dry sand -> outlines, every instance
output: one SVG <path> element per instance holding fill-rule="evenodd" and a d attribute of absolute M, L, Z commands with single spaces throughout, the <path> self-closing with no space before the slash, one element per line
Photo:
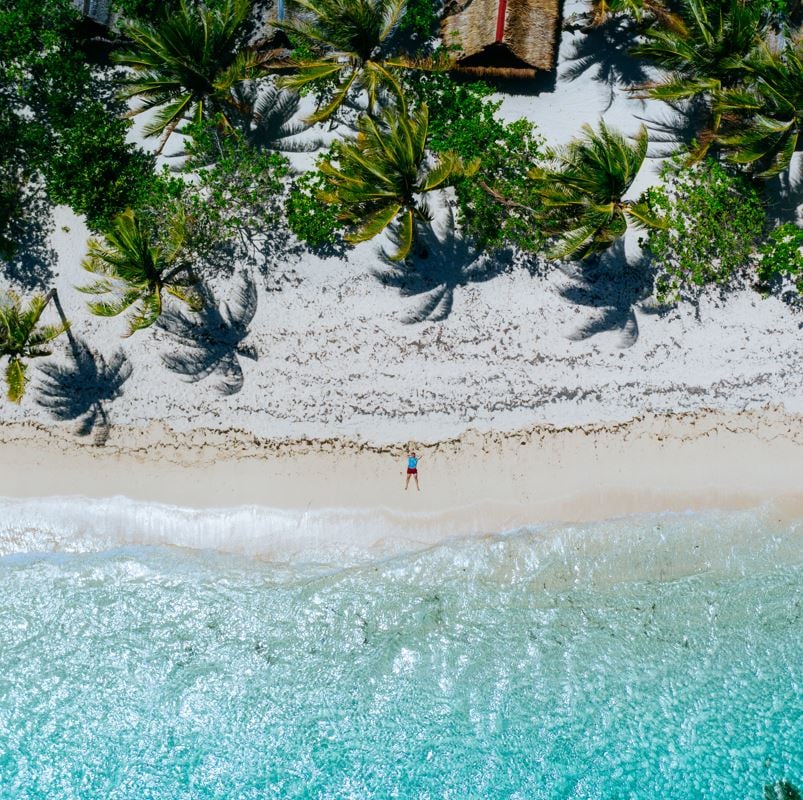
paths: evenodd
<path fill-rule="evenodd" d="M 644 415 L 627 423 L 559 428 L 541 426 L 511 434 L 468 432 L 453 440 L 411 443 L 423 457 L 420 463 L 422 491 L 404 490 L 405 452 L 403 445 L 381 446 L 350 440 L 267 441 L 245 431 L 197 429 L 176 433 L 155 422 L 144 429 L 116 427 L 104 448 L 81 445 L 66 431 L 29 423 L 2 427 L 1 494 L 7 497 L 78 496 L 97 498 L 124 495 L 133 499 L 186 507 L 217 508 L 249 505 L 297 511 L 327 509 L 380 510 L 396 515 L 435 514 L 450 519 L 451 532 L 500 531 L 526 524 L 551 521 L 580 522 L 634 513 L 713 508 L 746 508 L 771 500 L 794 505 L 803 499 L 803 418 L 774 409 L 745 413 L 699 412 L 673 416 Z"/>

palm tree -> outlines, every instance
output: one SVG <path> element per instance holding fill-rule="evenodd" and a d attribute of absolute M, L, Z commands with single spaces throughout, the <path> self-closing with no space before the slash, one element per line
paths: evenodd
<path fill-rule="evenodd" d="M 369 113 L 374 114 L 381 88 L 389 88 L 397 97 L 402 98 L 401 86 L 391 68 L 413 66 L 413 62 L 401 58 L 391 59 L 388 52 L 388 40 L 403 12 L 405 0 L 294 0 L 301 13 L 296 21 L 281 23 L 281 27 L 290 34 L 298 37 L 314 50 L 324 52 L 321 56 L 302 59 L 295 61 L 296 73 L 280 78 L 279 85 L 294 90 L 313 85 L 333 84 L 334 90 L 331 99 L 306 120 L 310 124 L 328 119 L 344 103 L 349 93 L 367 92 Z"/>
<path fill-rule="evenodd" d="M 672 12 L 659 0 L 590 0 L 590 7 L 588 13 L 582 16 L 588 20 L 589 27 L 599 27 L 605 24 L 611 19 L 620 15 L 629 15 L 639 23 L 651 17 L 668 27 L 677 29 L 679 33 L 685 31 L 685 26 L 681 18 Z"/>
<path fill-rule="evenodd" d="M 598 133 L 587 125 L 583 127 L 583 137 L 575 140 L 556 154 L 555 163 L 548 169 L 537 167 L 528 173 L 535 182 L 535 191 L 542 201 L 543 209 L 537 216 L 548 234 L 558 238 L 549 256 L 555 258 L 587 257 L 603 252 L 626 232 L 629 219 L 639 226 L 661 226 L 660 220 L 652 214 L 646 204 L 622 200 L 645 160 L 648 142 L 647 131 L 643 126 L 631 144 L 621 133 L 608 129 L 602 121 Z"/>
<path fill-rule="evenodd" d="M 115 300 L 89 302 L 90 311 L 99 316 L 109 317 L 118 315 L 130 309 L 128 336 L 153 324 L 163 311 L 163 290 L 185 303 L 193 310 L 200 310 L 202 305 L 199 295 L 190 288 L 195 281 L 189 264 L 180 260 L 186 233 L 186 225 L 180 212 L 173 218 L 164 244 L 157 244 L 133 211 L 129 210 L 115 218 L 111 228 L 104 236 L 104 241 L 90 239 L 89 252 L 82 266 L 88 271 L 103 277 L 87 287 L 79 287 L 79 291 L 94 295 L 115 294 Z"/>
<path fill-rule="evenodd" d="M 803 41 L 788 44 L 782 51 L 774 50 L 764 41 L 743 62 L 746 86 L 719 93 L 715 100 L 715 110 L 723 116 L 726 133 L 717 139 L 728 151 L 728 158 L 736 163 L 765 167 L 759 173 L 760 177 L 769 178 L 789 169 L 793 154 L 803 147 Z"/>
<path fill-rule="evenodd" d="M 365 115 L 359 119 L 357 139 L 340 143 L 336 152 L 337 166 L 323 161 L 321 169 L 328 188 L 321 195 L 322 201 L 334 203 L 339 209 L 339 217 L 354 229 L 345 238 L 354 243 L 369 240 L 388 228 L 394 221 L 398 221 L 398 249 L 390 258 L 399 262 L 409 254 L 415 233 L 416 222 L 429 222 L 431 218 L 423 195 L 450 185 L 459 178 L 475 174 L 479 166 L 479 159 L 465 166 L 460 158 L 451 152 L 441 153 L 435 165 L 429 166 L 426 148 L 428 132 L 428 111 L 425 104 L 411 115 L 390 109 L 384 113 L 381 123 Z"/>
<path fill-rule="evenodd" d="M 715 92 L 736 86 L 745 73 L 740 60 L 748 55 L 762 34 L 766 23 L 762 17 L 761 4 L 742 0 L 721 0 L 713 4 L 708 0 L 684 0 L 681 11 L 684 24 L 682 29 L 664 24 L 659 20 L 645 32 L 646 41 L 632 49 L 634 54 L 648 59 L 667 70 L 668 74 L 663 80 L 640 87 L 651 97 L 669 102 L 688 101 L 703 98 L 709 105 Z M 704 156 L 719 126 L 719 115 L 715 112 L 707 127 L 700 131 L 700 146 L 695 156 L 700 158 Z"/>
<path fill-rule="evenodd" d="M 229 114 L 239 106 L 231 91 L 241 82 L 253 78 L 266 58 L 251 49 L 238 50 L 238 43 L 251 9 L 251 0 L 223 0 L 212 9 L 190 0 L 180 0 L 178 6 L 156 24 L 143 21 L 126 21 L 121 26 L 122 34 L 132 41 L 130 49 L 115 54 L 115 60 L 133 70 L 132 74 L 124 80 L 121 95 L 124 99 L 139 97 L 144 102 L 131 113 L 136 114 L 152 108 L 159 109 L 154 120 L 145 127 L 145 136 L 163 136 L 157 152 L 161 152 L 168 138 L 183 119 L 199 120 L 219 115 L 224 126 L 229 124 Z"/>
<path fill-rule="evenodd" d="M 48 344 L 68 329 L 69 323 L 65 321 L 58 325 L 39 325 L 39 321 L 45 309 L 56 293 L 54 288 L 46 295 L 36 294 L 25 307 L 21 298 L 13 292 L 8 292 L 6 304 L 0 304 L 0 356 L 8 356 L 8 362 L 5 373 L 8 400 L 19 404 L 24 394 L 27 381 L 25 359 L 47 356 L 51 354 Z"/>

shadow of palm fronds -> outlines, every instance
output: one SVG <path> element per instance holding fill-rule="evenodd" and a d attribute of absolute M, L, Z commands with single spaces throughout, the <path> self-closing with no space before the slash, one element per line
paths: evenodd
<path fill-rule="evenodd" d="M 642 62 L 629 54 L 629 50 L 636 42 L 638 34 L 637 28 L 633 22 L 622 16 L 612 19 L 604 25 L 584 31 L 578 41 L 574 42 L 573 51 L 566 58 L 569 66 L 560 73 L 559 81 L 575 81 L 585 73 L 595 69 L 591 79 L 607 87 L 609 95 L 605 111 L 609 110 L 615 100 L 617 89 L 647 82 L 649 77 Z"/>
<path fill-rule="evenodd" d="M 238 103 L 249 110 L 249 114 L 242 117 L 241 124 L 241 131 L 249 145 L 261 148 L 286 152 L 312 152 L 322 148 L 325 143 L 319 139 L 304 141 L 293 141 L 293 138 L 305 133 L 309 128 L 299 117 L 300 98 L 298 94 L 278 89 L 272 83 L 251 81 L 238 85 L 234 93 Z"/>
<path fill-rule="evenodd" d="M 6 234 L 1 238 L 9 240 L 0 244 L 0 272 L 15 285 L 25 290 L 46 290 L 52 282 L 58 257 L 50 240 L 55 228 L 53 217 L 53 205 L 38 187 L 25 187 L 20 189 L 17 197 L 12 202 L 15 208 L 6 210 L 12 216 L 8 221 Z"/>
<path fill-rule="evenodd" d="M 255 284 L 249 275 L 243 274 L 243 281 L 231 303 L 224 302 L 218 305 L 211 291 L 206 290 L 205 304 L 200 313 L 191 317 L 180 311 L 165 311 L 157 324 L 184 348 L 180 351 L 172 351 L 162 355 L 162 361 L 168 369 L 182 376 L 189 382 L 198 382 L 213 375 L 218 376 L 219 380 L 215 388 L 223 395 L 234 395 L 242 389 L 244 377 L 239 358 L 244 357 L 256 360 L 257 354 L 253 347 L 243 344 L 257 309 L 257 294 Z"/>
<path fill-rule="evenodd" d="M 123 386 L 132 373 L 132 367 L 123 351 L 119 349 L 107 360 L 92 351 L 84 340 L 71 337 L 70 342 L 69 362 L 67 366 L 51 363 L 44 364 L 39 369 L 41 376 L 36 404 L 48 411 L 55 419 L 62 421 L 79 421 L 75 432 L 80 436 L 87 436 L 94 432 L 96 445 L 102 446 L 108 439 L 110 424 L 105 405 L 121 395 Z"/>
<path fill-rule="evenodd" d="M 572 303 L 584 306 L 593 311 L 587 320 L 567 337 L 573 341 L 582 341 L 604 332 L 619 332 L 619 347 L 626 348 L 633 346 L 639 338 L 639 328 L 635 308 L 651 313 L 657 311 L 648 301 L 653 294 L 654 276 L 645 258 L 632 264 L 628 263 L 624 251 L 624 243 L 619 241 L 603 256 L 593 261 L 562 268 L 573 282 L 559 290 L 562 297 Z"/>
<path fill-rule="evenodd" d="M 376 278 L 384 285 L 398 289 L 402 297 L 420 297 L 420 304 L 409 313 L 402 317 L 402 323 L 411 324 L 427 321 L 443 321 L 452 313 L 456 288 L 470 284 L 487 281 L 510 269 L 512 264 L 512 255 L 507 252 L 486 253 L 456 231 L 454 213 L 450 211 L 446 223 L 439 233 L 428 227 L 420 231 L 416 247 L 417 254 L 400 263 L 391 260 L 383 252 L 382 259 L 386 268 L 371 270 Z"/>
<path fill-rule="evenodd" d="M 649 157 L 662 159 L 688 152 L 709 119 L 710 111 L 705 101 L 699 98 L 692 101 L 682 101 L 676 102 L 662 101 L 669 111 L 659 116 L 646 116 L 634 115 L 636 119 L 645 124 L 649 134 Z"/>

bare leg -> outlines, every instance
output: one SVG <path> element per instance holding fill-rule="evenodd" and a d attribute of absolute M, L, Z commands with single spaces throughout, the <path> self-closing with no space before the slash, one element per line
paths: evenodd
<path fill-rule="evenodd" d="M 420 491 L 420 487 L 419 482 L 418 475 L 417 472 L 414 476 L 417 490 Z"/>
<path fill-rule="evenodd" d="M 409 485 L 411 475 L 408 473 L 406 477 L 405 486 L 405 490 L 407 490 Z"/>

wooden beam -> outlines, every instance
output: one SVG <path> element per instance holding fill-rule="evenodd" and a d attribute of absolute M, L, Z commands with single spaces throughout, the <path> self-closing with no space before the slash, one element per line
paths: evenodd
<path fill-rule="evenodd" d="M 503 41 L 505 29 L 505 21 L 507 0 L 499 0 L 496 31 L 496 43 L 500 43 Z"/>

